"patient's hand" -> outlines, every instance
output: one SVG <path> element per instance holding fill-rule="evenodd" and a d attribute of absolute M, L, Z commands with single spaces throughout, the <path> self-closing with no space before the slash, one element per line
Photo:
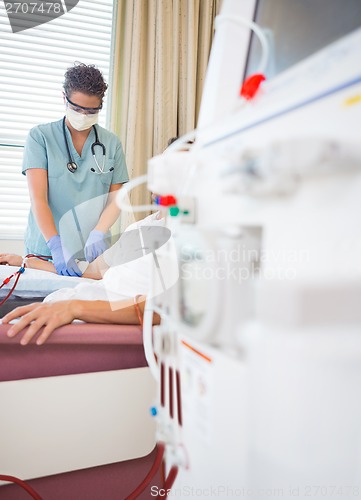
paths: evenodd
<path fill-rule="evenodd" d="M 54 330 L 59 327 L 71 323 L 75 318 L 72 306 L 72 301 L 64 301 L 49 303 L 35 303 L 25 306 L 19 307 L 7 314 L 2 319 L 2 323 L 8 323 L 16 318 L 20 318 L 18 322 L 11 327 L 6 334 L 10 337 L 14 337 L 25 328 L 28 327 L 21 339 L 20 344 L 24 345 L 28 344 L 35 335 L 44 327 L 36 342 L 37 346 L 43 344 L 49 337 Z"/>
<path fill-rule="evenodd" d="M 0 253 L 0 265 L 2 265 L 21 266 L 23 258 L 21 256 L 13 254 Z"/>

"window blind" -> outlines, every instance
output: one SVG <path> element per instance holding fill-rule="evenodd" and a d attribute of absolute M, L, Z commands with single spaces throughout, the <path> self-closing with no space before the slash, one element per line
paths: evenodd
<path fill-rule="evenodd" d="M 72 10 L 48 23 L 17 33 L 12 32 L 5 9 L 4 3 L 0 1 L 0 208 L 0 239 L 22 239 L 27 221 L 27 214 L 30 206 L 26 181 L 26 177 L 21 174 L 23 149 L 28 132 L 35 125 L 57 120 L 64 116 L 64 106 L 62 94 L 62 87 L 65 70 L 77 61 L 89 64 L 94 64 L 102 71 L 106 81 L 110 84 L 110 76 L 112 49 L 113 0 L 80 0 Z M 107 117 L 107 97 L 99 117 L 99 124 L 106 127 Z M 107 95 L 111 94 L 108 88 Z"/>

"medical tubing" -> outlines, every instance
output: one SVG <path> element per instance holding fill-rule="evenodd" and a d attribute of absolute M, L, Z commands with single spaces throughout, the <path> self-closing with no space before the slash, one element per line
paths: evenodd
<path fill-rule="evenodd" d="M 151 266 L 151 273 L 149 281 L 149 288 L 144 307 L 143 318 L 143 344 L 145 356 L 152 375 L 157 382 L 159 382 L 159 373 L 157 359 L 156 359 L 153 347 L 153 307 L 154 309 L 153 294 L 154 272 L 153 266 Z"/>
<path fill-rule="evenodd" d="M 0 284 L 0 289 L 11 281 L 12 278 L 18 274 L 18 271 L 14 273 L 8 277 L 4 279 L 1 285 Z"/>
<path fill-rule="evenodd" d="M 150 483 L 153 478 L 159 469 L 162 463 L 164 455 L 165 449 L 165 444 L 161 442 L 157 442 L 157 453 L 155 459 L 151 468 L 147 475 L 134 491 L 128 496 L 127 496 L 125 500 L 134 500 L 138 498 L 138 497 L 145 489 Z"/>
<path fill-rule="evenodd" d="M 31 254 L 27 254 L 23 259 L 22 265 L 21 265 L 20 269 L 4 280 L 2 284 L 0 285 L 0 289 L 6 284 L 8 284 L 13 277 L 16 276 L 16 278 L 14 284 L 5 298 L 0 302 L 0 306 L 2 306 L 8 299 L 11 296 L 17 285 L 21 274 L 23 274 L 25 270 L 26 266 L 25 259 L 33 257 L 39 258 L 40 260 L 47 261 L 52 258 L 50 257 L 52 256 L 47 256 Z"/>
<path fill-rule="evenodd" d="M 0 474 L 0 480 L 17 484 L 18 485 L 26 491 L 28 492 L 31 497 L 35 500 L 43 500 L 41 496 L 30 486 L 24 481 L 14 476 Z"/>
<path fill-rule="evenodd" d="M 28 254 L 23 258 L 25 259 L 29 258 L 33 258 L 34 257 L 40 259 L 38 260 L 48 261 L 52 259 L 52 257 L 51 255 L 49 256 L 34 254 Z"/>
<path fill-rule="evenodd" d="M 117 203 L 119 208 L 124 211 L 132 213 L 148 211 L 159 211 L 159 205 L 154 204 L 142 205 L 133 206 L 125 201 L 126 196 L 135 188 L 147 182 L 148 178 L 148 174 L 144 174 L 146 175 L 139 176 L 133 179 L 126 183 L 118 193 L 117 198 Z M 195 129 L 181 137 L 167 148 L 166 152 L 176 151 L 178 147 L 184 145 L 184 142 L 191 139 L 195 139 L 195 135 L 196 129 Z"/>
<path fill-rule="evenodd" d="M 165 496 L 160 493 L 164 491 L 169 493 L 174 484 L 175 481 L 178 474 L 178 466 L 174 465 L 173 465 L 170 470 L 166 479 L 156 498 L 162 498 Z"/>
<path fill-rule="evenodd" d="M 7 295 L 6 296 L 0 303 L 0 306 L 2 306 L 8 299 L 12 294 L 16 287 L 20 277 L 20 275 L 23 273 L 18 271 L 18 272 L 14 274 L 17 274 L 17 276 L 15 280 L 14 284 Z"/>
<path fill-rule="evenodd" d="M 148 211 L 159 211 L 159 206 L 154 204 L 142 205 L 133 206 L 126 201 L 126 197 L 134 188 L 139 186 L 147 182 L 148 178 L 148 174 L 144 174 L 146 175 L 139 176 L 133 179 L 126 183 L 118 193 L 117 198 L 117 203 L 119 208 L 124 211 L 132 213 Z M 196 128 L 194 130 L 186 134 L 173 143 L 168 147 L 166 151 L 169 152 L 177 150 L 177 148 L 183 145 L 186 140 L 195 139 L 195 134 Z"/>
<path fill-rule="evenodd" d="M 154 355 L 153 345 L 152 341 L 153 323 L 153 309 L 151 303 L 151 299 L 146 298 L 146 301 L 143 316 L 143 342 L 145 357 L 151 372 L 155 380 L 158 381 L 159 379 L 159 374 L 158 365 Z"/>
<path fill-rule="evenodd" d="M 160 474 L 161 476 L 161 480 L 162 484 L 164 484 L 166 476 L 166 465 L 165 460 L 163 460 L 161 466 Z"/>
<path fill-rule="evenodd" d="M 155 305 L 150 297 L 152 296 L 152 291 L 150 288 L 146 301 L 143 316 L 143 344 L 145 356 L 147 362 L 151 372 L 155 380 L 158 381 L 160 377 L 159 372 L 158 364 L 155 357 L 154 352 L 152 339 L 153 327 L 153 314 L 154 312 L 158 313 L 160 317 L 169 320 L 171 320 L 170 316 L 161 309 Z M 174 323 L 176 326 L 177 324 L 175 321 Z"/>
<path fill-rule="evenodd" d="M 165 405 L 165 366 L 163 360 L 160 364 L 160 404 L 163 408 Z"/>
<path fill-rule="evenodd" d="M 127 212 L 133 212 L 154 211 L 158 211 L 160 206 L 151 204 L 152 205 L 143 205 L 133 206 L 125 201 L 125 198 L 131 190 L 132 190 L 136 187 L 141 185 L 147 182 L 148 177 L 147 175 L 143 175 L 133 179 L 126 183 L 118 193 L 117 198 L 117 203 L 119 208 Z"/>
<path fill-rule="evenodd" d="M 176 389 L 177 409 L 178 423 L 180 427 L 182 427 L 183 421 L 182 410 L 181 389 L 181 382 L 180 373 L 178 369 L 176 371 Z"/>
<path fill-rule="evenodd" d="M 140 310 L 138 302 L 138 300 L 141 296 L 140 294 L 138 295 L 136 295 L 133 300 L 133 305 L 137 316 L 139 321 L 139 324 L 142 328 L 143 326 L 143 319 Z"/>
<path fill-rule="evenodd" d="M 249 28 L 257 35 L 262 47 L 262 55 L 258 70 L 255 72 L 258 73 L 264 74 L 268 64 L 269 54 L 269 44 L 265 35 L 260 26 L 253 22 L 245 18 L 238 16 L 230 16 L 221 14 L 215 17 L 215 25 L 216 30 L 220 22 L 224 21 L 228 21 L 245 26 Z"/>
<path fill-rule="evenodd" d="M 173 388 L 174 384 L 173 379 L 173 370 L 172 366 L 168 366 L 168 391 L 169 401 L 168 405 L 169 415 L 172 420 L 174 417 L 174 395 Z"/>
<path fill-rule="evenodd" d="M 174 321 L 171 316 L 162 309 L 159 307 L 153 304 L 152 306 L 153 310 L 153 312 L 156 312 L 161 318 L 165 319 L 175 326 L 178 326 L 178 324 L 175 319 Z"/>

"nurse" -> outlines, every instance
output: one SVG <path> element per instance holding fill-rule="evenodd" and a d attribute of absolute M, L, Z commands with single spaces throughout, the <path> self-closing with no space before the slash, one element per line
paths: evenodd
<path fill-rule="evenodd" d="M 26 175 L 30 194 L 31 206 L 25 238 L 26 254 L 51 255 L 57 273 L 63 275 L 80 276 L 81 272 L 75 261 L 75 257 L 91 262 L 109 247 L 109 229 L 118 217 L 118 209 L 112 201 L 116 192 L 129 180 L 122 146 L 117 136 L 97 124 L 107 86 L 100 71 L 95 66 L 77 63 L 66 71 L 63 94 L 66 111 L 65 117 L 55 122 L 39 125 L 30 130 L 25 147 L 22 172 Z"/>

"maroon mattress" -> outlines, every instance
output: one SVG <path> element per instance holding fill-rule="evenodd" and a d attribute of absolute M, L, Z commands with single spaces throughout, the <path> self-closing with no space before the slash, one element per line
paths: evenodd
<path fill-rule="evenodd" d="M 11 339 L 6 336 L 9 325 L 0 325 L 0 381 L 16 380 L 60 375 L 84 373 L 142 367 L 147 366 L 142 343 L 142 333 L 139 327 L 131 325 L 83 324 L 78 323 L 65 326 L 58 329 L 52 334 L 46 343 L 41 346 L 37 346 L 34 340 L 26 346 L 20 346 L 20 335 Z"/>

